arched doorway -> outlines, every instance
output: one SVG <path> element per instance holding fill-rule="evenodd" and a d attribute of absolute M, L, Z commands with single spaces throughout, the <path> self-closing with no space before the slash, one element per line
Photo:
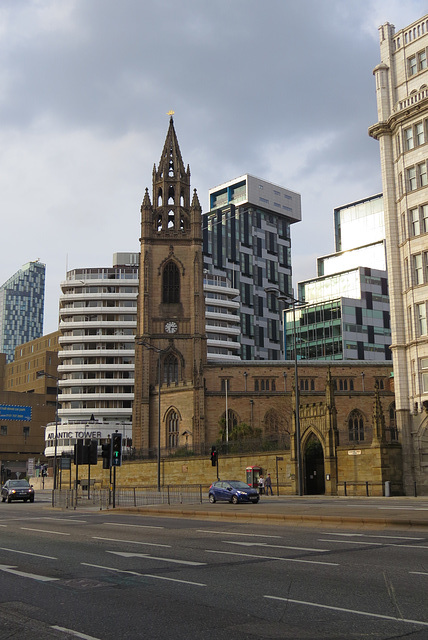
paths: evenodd
<path fill-rule="evenodd" d="M 305 490 L 305 494 L 312 495 L 319 495 L 325 493 L 324 466 L 324 456 L 322 444 L 315 434 L 311 434 L 306 442 L 304 454 L 304 468 Z"/>

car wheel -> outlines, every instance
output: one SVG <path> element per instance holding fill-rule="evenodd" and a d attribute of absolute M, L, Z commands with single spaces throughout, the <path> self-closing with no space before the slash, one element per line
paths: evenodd
<path fill-rule="evenodd" d="M 238 498 L 235 494 L 232 498 L 232 503 L 234 504 L 238 504 Z"/>
<path fill-rule="evenodd" d="M 212 505 L 213 504 L 216 502 L 215 496 L 212 494 L 210 494 L 209 497 L 209 501 Z"/>
<path fill-rule="evenodd" d="M 31 497 L 30 499 L 30 503 L 34 503 L 34 497 Z"/>
<path fill-rule="evenodd" d="M 253 504 L 257 504 L 259 502 L 260 498 L 258 496 L 256 499 L 252 500 Z"/>
<path fill-rule="evenodd" d="M 23 501 L 25 503 L 29 500 L 26 498 L 24 498 Z"/>

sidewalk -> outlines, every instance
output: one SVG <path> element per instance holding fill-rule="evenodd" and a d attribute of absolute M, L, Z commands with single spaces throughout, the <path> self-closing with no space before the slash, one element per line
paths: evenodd
<path fill-rule="evenodd" d="M 311 526 L 348 527 L 418 529 L 428 528 L 428 498 L 394 497 L 380 498 L 305 496 L 277 497 L 262 497 L 259 505 L 247 504 L 234 505 L 227 503 L 185 505 L 181 507 L 166 505 L 135 507 L 123 507 L 115 509 L 116 512 L 131 512 L 170 517 L 185 517 L 195 519 L 210 519 L 226 521 Z"/>

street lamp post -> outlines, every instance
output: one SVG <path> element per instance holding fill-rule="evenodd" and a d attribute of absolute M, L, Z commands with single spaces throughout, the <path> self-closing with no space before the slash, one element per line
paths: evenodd
<path fill-rule="evenodd" d="M 166 350 L 154 346 L 144 341 L 141 341 L 136 343 L 142 346 L 142 347 L 155 352 L 158 354 L 158 422 L 157 445 L 157 491 L 160 492 L 161 488 L 161 356 Z"/>
<path fill-rule="evenodd" d="M 57 487 L 57 456 L 58 434 L 58 404 L 59 382 L 59 378 L 42 370 L 36 373 L 37 377 L 39 378 L 43 377 L 52 379 L 56 381 L 56 392 L 55 415 L 55 429 L 54 452 L 53 475 L 53 490 L 55 491 Z"/>
<path fill-rule="evenodd" d="M 297 477 L 297 492 L 299 496 L 303 496 L 302 467 L 301 445 L 300 422 L 300 407 L 298 370 L 297 347 L 296 315 L 295 310 L 296 305 L 302 302 L 289 295 L 282 295 L 279 290 L 270 288 L 265 291 L 276 295 L 277 300 L 284 302 L 292 306 L 293 314 L 293 328 L 294 364 L 295 399 L 295 439 L 296 447 Z"/>

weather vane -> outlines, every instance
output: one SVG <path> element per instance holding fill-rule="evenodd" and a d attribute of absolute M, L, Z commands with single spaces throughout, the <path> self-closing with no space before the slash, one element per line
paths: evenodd
<path fill-rule="evenodd" d="M 169 110 L 171 111 L 167 112 L 167 115 L 172 117 L 175 113 L 173 110 Z"/>

